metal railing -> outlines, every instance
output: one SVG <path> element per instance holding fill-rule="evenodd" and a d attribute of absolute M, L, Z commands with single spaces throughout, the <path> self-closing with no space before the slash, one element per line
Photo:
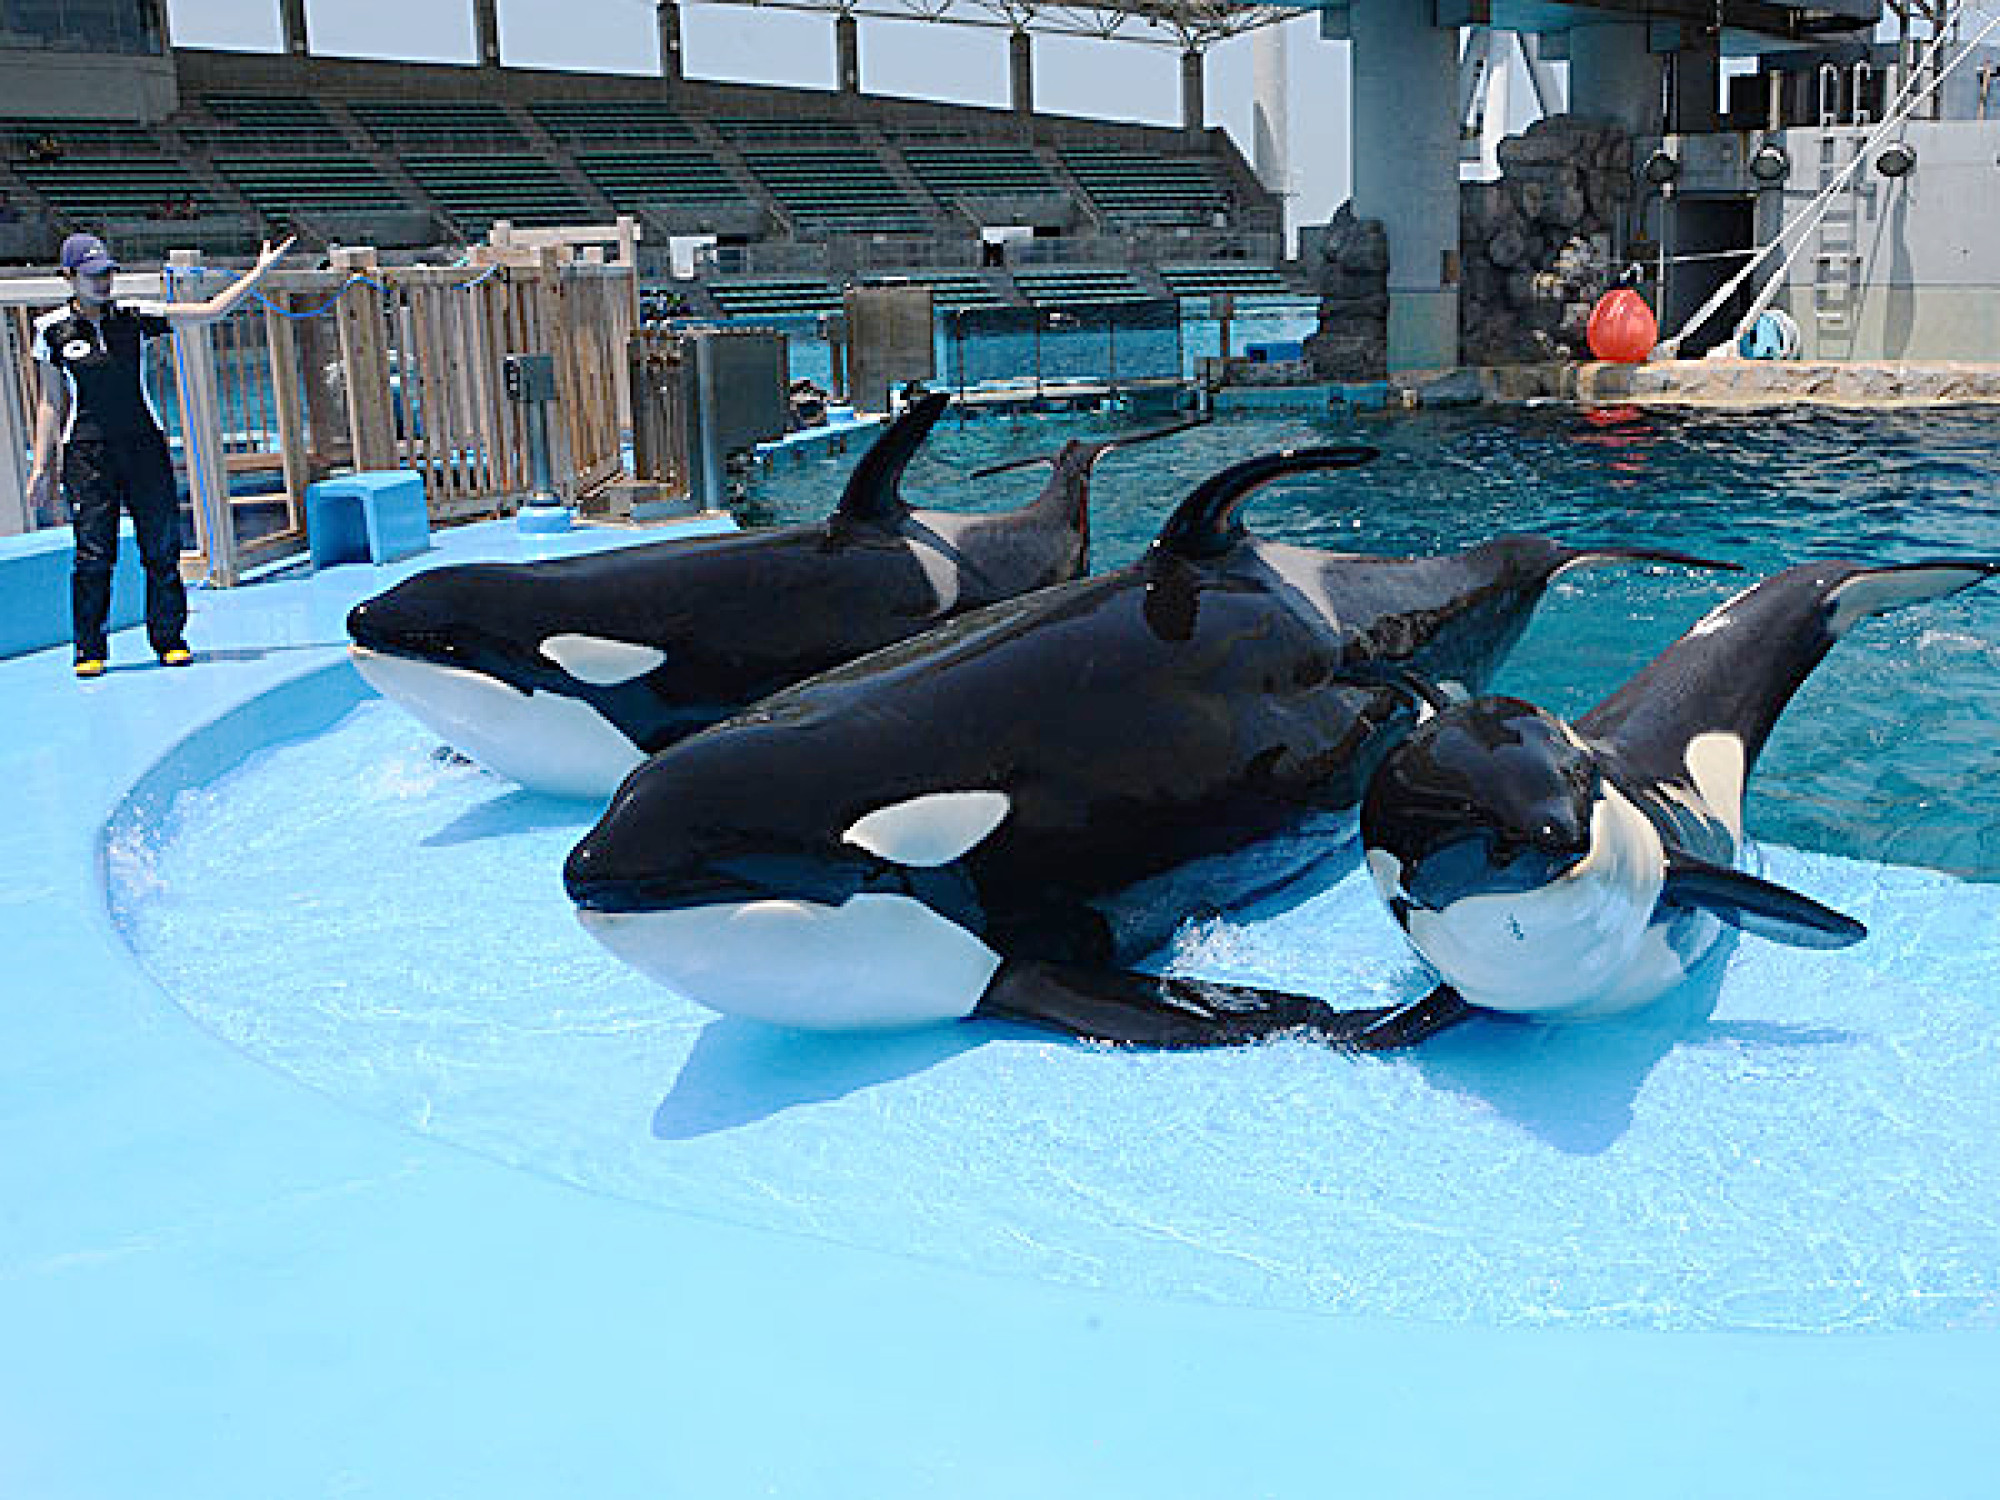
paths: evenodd
<path fill-rule="evenodd" d="M 961 392 L 973 387 L 1003 385 L 1031 387 L 1039 394 L 1053 386 L 1077 383 L 1102 384 L 1115 391 L 1125 386 L 1180 381 L 1183 369 L 1182 326 L 1177 299 L 1069 303 L 1059 307 L 962 309 L 942 315 L 946 383 Z"/>

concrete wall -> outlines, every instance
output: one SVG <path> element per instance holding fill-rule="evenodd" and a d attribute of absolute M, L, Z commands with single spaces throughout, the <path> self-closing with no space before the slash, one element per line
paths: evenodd
<path fill-rule="evenodd" d="M 106 55 L 0 48 L 0 115 L 24 118 L 71 118 L 122 119 L 145 125 L 164 118 L 178 107 L 177 78 L 174 61 L 169 57 Z"/>
<path fill-rule="evenodd" d="M 1800 323 L 1805 358 L 2000 360 L 2000 120 L 1984 122 L 1911 122 L 1903 138 L 1916 151 L 1916 167 L 1902 179 L 1882 178 L 1871 163 L 1863 170 L 1858 199 L 1859 291 L 1852 334 L 1821 329 L 1813 313 L 1813 247 L 1810 243 L 1788 274 L 1780 301 Z M 1816 189 L 1820 131 L 1802 129 L 1785 132 L 1784 145 L 1795 166 L 1783 196 L 1787 216 L 1803 211 Z"/>

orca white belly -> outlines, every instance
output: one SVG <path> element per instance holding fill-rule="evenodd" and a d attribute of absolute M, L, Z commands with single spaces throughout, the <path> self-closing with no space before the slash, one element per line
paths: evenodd
<path fill-rule="evenodd" d="M 349 648 L 352 661 L 366 682 L 466 756 L 490 770 L 529 789 L 558 796 L 606 799 L 643 758 L 641 751 L 614 726 L 583 701 L 552 693 L 526 693 L 482 673 L 354 647 Z"/>

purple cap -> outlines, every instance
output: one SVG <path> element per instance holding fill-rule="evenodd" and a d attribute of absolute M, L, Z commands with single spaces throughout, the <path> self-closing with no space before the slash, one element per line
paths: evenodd
<path fill-rule="evenodd" d="M 101 238 L 93 235 L 78 233 L 66 238 L 60 251 L 60 265 L 63 270 L 79 274 L 93 274 L 120 269 Z"/>

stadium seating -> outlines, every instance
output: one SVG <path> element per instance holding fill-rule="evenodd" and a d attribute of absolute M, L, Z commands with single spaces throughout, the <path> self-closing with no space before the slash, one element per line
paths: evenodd
<path fill-rule="evenodd" d="M 483 235 L 492 221 L 502 219 L 525 225 L 585 222 L 594 216 L 554 168 L 527 154 L 503 156 L 462 153 L 447 155 L 412 155 L 402 158 L 402 165 L 469 235 Z"/>
<path fill-rule="evenodd" d="M 713 158 L 698 151 L 673 152 L 628 150 L 603 153 L 575 153 L 578 164 L 621 212 L 636 212 L 647 208 L 743 202 L 745 192 Z"/>
<path fill-rule="evenodd" d="M 772 117 L 720 118 L 713 122 L 716 129 L 727 139 L 738 142 L 805 141 L 846 144 L 859 142 L 860 138 L 854 126 L 845 121 L 813 118 Z"/>
<path fill-rule="evenodd" d="M 528 147 L 502 105 L 480 100 L 423 101 L 366 99 L 348 101 L 349 109 L 384 146 L 432 153 L 466 143 L 476 148 L 510 148 L 525 151 Z"/>
<path fill-rule="evenodd" d="M 613 101 L 541 100 L 531 104 L 532 117 L 556 140 L 571 147 L 605 149 L 623 140 L 645 145 L 695 146 L 695 135 L 685 121 L 668 105 L 654 101 Z"/>
<path fill-rule="evenodd" d="M 201 104 L 216 123 L 197 122 L 182 124 L 183 135 L 217 154 L 298 154 L 322 157 L 353 155 L 346 140 L 313 99 L 292 96 L 229 94 L 205 94 Z"/>
<path fill-rule="evenodd" d="M 841 292 L 823 280 L 815 278 L 760 278 L 722 280 L 710 282 L 709 289 L 726 316 L 742 318 L 765 316 L 797 316 L 840 311 L 843 305 Z"/>
<path fill-rule="evenodd" d="M 761 147 L 743 153 L 752 171 L 804 231 L 824 233 L 874 233 L 924 235 L 932 231 L 929 217 L 912 204 L 875 155 L 866 149 L 811 148 L 783 149 Z"/>
<path fill-rule="evenodd" d="M 1144 300 L 1150 295 L 1131 272 L 1121 267 L 1094 268 L 1042 268 L 1017 270 L 1014 274 L 1016 284 L 1028 301 L 1037 306 L 1052 306 L 1088 302 Z"/>
<path fill-rule="evenodd" d="M 15 120 L 5 130 L 10 169 L 74 222 L 94 223 L 117 218 L 167 217 L 218 210 L 213 192 L 179 160 L 164 153 L 151 132 L 118 122 L 66 120 Z M 57 148 L 53 158 L 41 159 L 49 142 Z"/>
<path fill-rule="evenodd" d="M 310 156 L 300 155 L 243 157 L 218 155 L 214 158 L 217 169 L 269 220 L 281 223 L 297 212 L 327 211 L 361 213 L 397 206 L 399 194 L 368 160 L 351 154 L 342 156 Z"/>
<path fill-rule="evenodd" d="M 1214 162 L 1204 158 L 1151 156 L 1116 147 L 1069 147 L 1062 149 L 1061 160 L 1108 218 L 1152 222 L 1205 222 L 1231 208 L 1231 196 L 1219 178 Z"/>
<path fill-rule="evenodd" d="M 931 288 L 935 307 L 943 310 L 1004 305 L 1003 300 L 986 280 L 972 272 L 916 270 L 906 273 L 906 279 Z"/>
<path fill-rule="evenodd" d="M 973 146 L 905 145 L 902 154 L 916 176 L 940 202 L 952 202 L 968 197 L 1047 195 L 1059 190 L 1035 154 L 1027 149 Z"/>
<path fill-rule="evenodd" d="M 1283 297 L 1293 295 L 1293 289 L 1274 267 L 1243 262 L 1163 264 L 1158 267 L 1159 274 L 1177 295 L 1186 298 L 1221 293 L 1256 296 Z"/>

